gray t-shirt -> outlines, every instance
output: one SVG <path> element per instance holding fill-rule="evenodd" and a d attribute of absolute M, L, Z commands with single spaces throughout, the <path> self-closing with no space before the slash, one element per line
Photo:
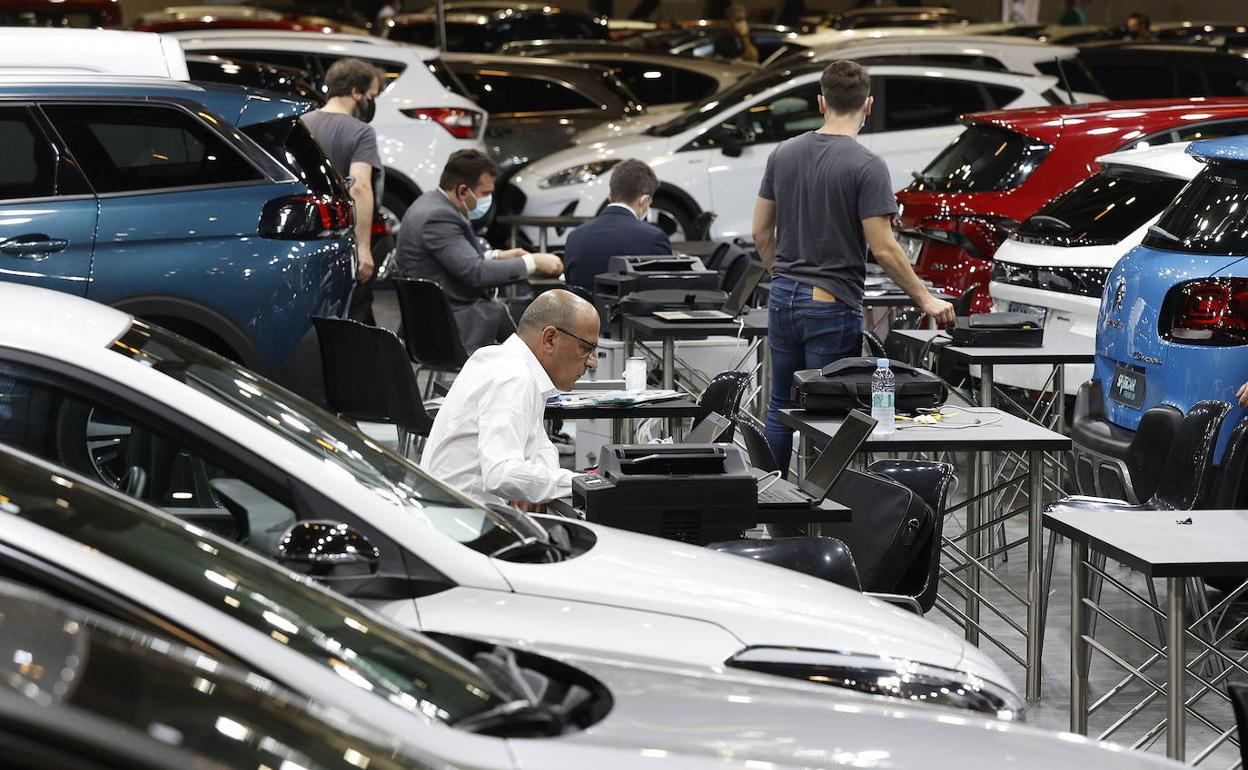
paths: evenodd
<path fill-rule="evenodd" d="M 809 132 L 782 142 L 769 157 L 758 196 L 775 201 L 777 238 L 775 273 L 825 289 L 847 305 L 860 309 L 864 288 L 867 247 L 862 220 L 869 217 L 896 214 L 898 209 L 886 163 L 851 137 Z"/>
<path fill-rule="evenodd" d="M 302 115 L 302 120 L 325 152 L 334 168 L 345 178 L 350 174 L 351 162 L 367 162 L 373 169 L 372 179 L 375 203 L 382 199 L 383 168 L 378 149 L 375 129 L 353 116 L 321 110 L 316 110 Z"/>

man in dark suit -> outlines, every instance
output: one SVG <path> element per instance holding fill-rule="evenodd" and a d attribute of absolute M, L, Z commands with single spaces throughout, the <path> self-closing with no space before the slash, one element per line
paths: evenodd
<path fill-rule="evenodd" d="M 573 229 L 565 243 L 566 280 L 568 284 L 578 286 L 592 292 L 595 276 L 607 271 L 610 257 L 624 255 L 667 255 L 673 253 L 667 233 L 644 220 L 658 186 L 658 180 L 652 169 L 640 160 L 628 159 L 612 168 L 609 184 L 608 205 L 593 219 Z"/>
<path fill-rule="evenodd" d="M 450 302 L 465 349 L 471 355 L 478 347 L 504 341 L 515 329 L 504 305 L 493 298 L 493 288 L 526 279 L 529 275 L 558 276 L 563 270 L 562 262 L 554 255 L 528 252 L 523 249 L 492 250 L 473 232 L 472 223 L 489 212 L 498 168 L 488 156 L 476 150 L 460 150 L 450 156 L 440 178 L 439 188 L 424 193 L 409 207 L 402 220 L 395 265 L 399 277 L 430 279 L 440 286 Z"/>

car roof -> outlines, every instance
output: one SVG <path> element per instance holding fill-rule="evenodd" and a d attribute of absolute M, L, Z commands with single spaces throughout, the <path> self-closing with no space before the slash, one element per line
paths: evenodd
<path fill-rule="evenodd" d="M 1177 142 L 1151 147 L 1144 147 L 1120 151 L 1098 157 L 1095 161 L 1103 166 L 1127 167 L 1147 173 L 1190 180 L 1201 169 L 1201 164 L 1188 153 L 1189 142 Z"/>
<path fill-rule="evenodd" d="M 188 75 L 179 41 L 173 38 L 148 32 L 108 29 L 0 27 L 0 69 L 75 71 L 106 73 L 121 72 L 186 80 Z"/>
<path fill-rule="evenodd" d="M 1187 151 L 1191 156 L 1209 161 L 1219 161 L 1248 162 L 1248 135 L 1205 140 L 1192 142 Z"/>
<path fill-rule="evenodd" d="M 0 346 L 54 352 L 59 358 L 74 350 L 103 348 L 109 345 L 129 328 L 133 319 L 130 315 L 105 305 L 59 291 L 8 282 L 0 282 Z"/>
<path fill-rule="evenodd" d="M 435 49 L 423 46 L 398 42 L 378 37 L 340 33 L 311 32 L 307 31 L 224 29 L 220 30 L 196 30 L 165 33 L 178 39 L 186 47 L 201 43 L 254 45 L 258 43 L 268 44 L 280 49 L 319 52 L 331 51 L 364 56 L 403 53 L 426 60 L 437 57 L 438 53 Z"/>
<path fill-rule="evenodd" d="M 758 71 L 758 66 L 738 60 L 728 60 L 716 58 L 704 58 L 681 56 L 663 51 L 636 49 L 600 51 L 587 50 L 560 52 L 558 58 L 564 61 L 576 61 L 593 57 L 602 62 L 605 53 L 621 62 L 629 60 L 662 64 L 716 76 L 725 75 L 741 77 Z"/>
<path fill-rule="evenodd" d="M 443 62 L 449 65 L 468 64 L 495 67 L 501 70 L 523 70 L 527 71 L 542 70 L 550 70 L 552 74 L 591 73 L 598 75 L 605 72 L 610 72 L 610 68 L 586 62 L 570 61 L 552 58 L 509 56 L 495 54 L 460 52 L 446 52 L 441 57 Z"/>
<path fill-rule="evenodd" d="M 993 124 L 1050 143 L 1056 141 L 1066 126 L 1079 125 L 1084 134 L 1099 127 L 1108 128 L 1134 124 L 1144 131 L 1158 130 L 1181 123 L 1186 120 L 1201 120 L 1248 115 L 1248 98 L 1224 97 L 1216 98 L 1197 97 L 1188 99 L 1163 99 L 1114 101 L 1077 105 L 1056 105 L 976 113 L 965 117 L 970 121 Z"/>

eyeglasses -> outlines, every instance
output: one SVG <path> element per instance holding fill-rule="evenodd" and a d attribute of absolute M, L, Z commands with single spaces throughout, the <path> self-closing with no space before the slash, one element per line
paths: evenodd
<path fill-rule="evenodd" d="M 555 327 L 557 331 L 567 335 L 575 339 L 587 348 L 587 350 L 582 351 L 582 355 L 588 358 L 597 354 L 598 343 L 589 341 L 560 327 Z"/>

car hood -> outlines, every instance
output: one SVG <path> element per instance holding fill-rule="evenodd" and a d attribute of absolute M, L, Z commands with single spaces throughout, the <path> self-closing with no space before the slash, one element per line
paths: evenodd
<path fill-rule="evenodd" d="M 598 679 L 611 690 L 614 704 L 604 719 L 585 730 L 555 739 L 514 739 L 509 742 L 521 768 L 576 766 L 608 770 L 654 766 L 654 760 L 679 768 L 741 767 L 798 768 L 842 766 L 912 770 L 1029 768 L 1036 770 L 1083 766 L 1106 770 L 1180 767 L 1160 758 L 1090 741 L 1082 736 L 1060 735 L 941 707 L 912 706 L 848 692 L 830 698 L 827 691 L 802 684 L 768 680 L 734 672 L 687 671 L 573 655 L 562 659 Z"/>
<path fill-rule="evenodd" d="M 572 141 L 573 145 L 580 146 L 608 140 L 617 137 L 639 134 L 649 128 L 667 122 L 685 110 L 686 104 L 673 104 L 646 108 L 643 115 L 610 121 L 580 131 Z"/>
<path fill-rule="evenodd" d="M 578 523 L 592 530 L 598 541 L 587 553 L 557 564 L 533 564 L 493 561 L 515 592 L 561 600 L 610 605 L 714 623 L 735 636 L 743 646 L 791 647 L 874 654 L 908 659 L 952 669 L 961 669 L 1008 687 L 1008 678 L 981 652 L 953 634 L 916 615 L 842 587 L 803 574 L 731 554 L 601 526 Z M 675 659 L 704 663 L 695 649 L 682 656 L 679 650 L 672 650 Z"/>
<path fill-rule="evenodd" d="M 668 138 L 638 134 L 620 136 L 589 144 L 577 145 L 544 157 L 526 166 L 512 178 L 513 183 L 522 188 L 532 185 L 556 172 L 582 164 L 611 159 L 638 158 L 649 163 L 657 156 L 666 154 L 672 140 Z"/>

